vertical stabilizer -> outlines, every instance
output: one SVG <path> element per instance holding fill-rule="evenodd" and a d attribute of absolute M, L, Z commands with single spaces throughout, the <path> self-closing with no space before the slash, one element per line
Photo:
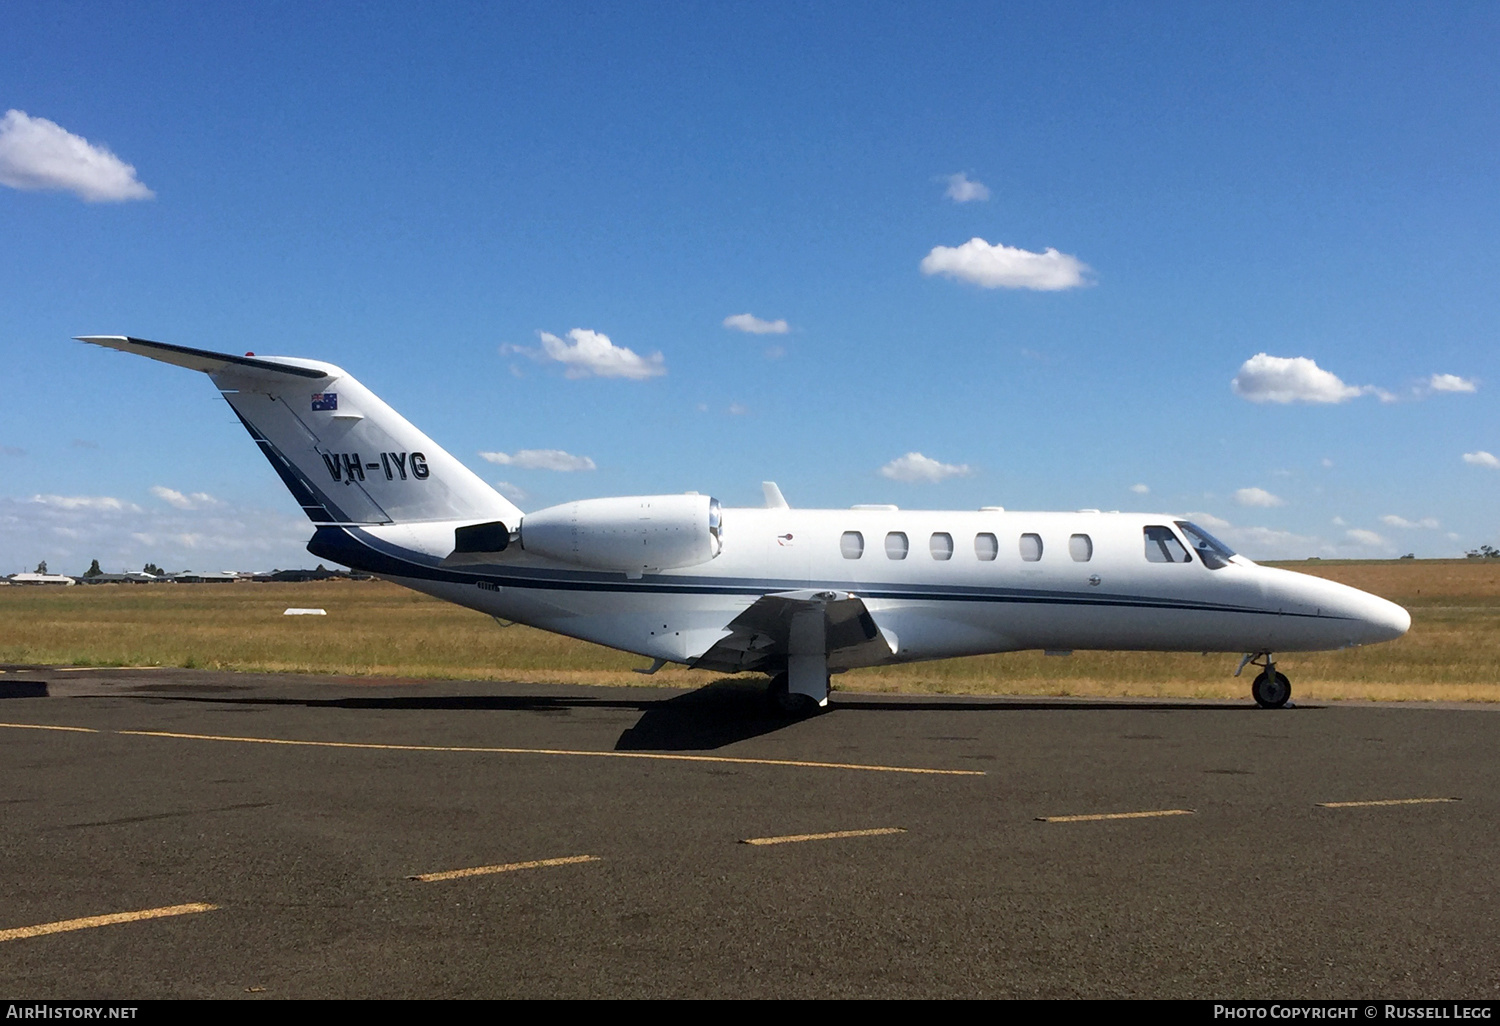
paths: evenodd
<path fill-rule="evenodd" d="M 122 336 L 88 336 L 80 340 L 208 373 L 302 508 L 315 523 L 360 525 L 448 520 L 519 520 L 521 511 L 341 368 L 317 361 L 292 358 L 239 357 Z"/>

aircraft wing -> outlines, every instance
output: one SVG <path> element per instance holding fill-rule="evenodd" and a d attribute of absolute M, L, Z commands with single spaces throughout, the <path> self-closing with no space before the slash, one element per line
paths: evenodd
<path fill-rule="evenodd" d="M 763 595 L 724 627 L 730 632 L 692 663 L 697 667 L 733 672 L 762 669 L 767 665 L 785 661 L 791 650 L 792 620 L 798 615 L 821 607 L 824 615 L 826 646 L 829 663 L 837 667 L 865 665 L 893 654 L 895 650 L 888 637 L 895 637 L 881 630 L 863 600 L 849 592 L 804 590 Z"/>

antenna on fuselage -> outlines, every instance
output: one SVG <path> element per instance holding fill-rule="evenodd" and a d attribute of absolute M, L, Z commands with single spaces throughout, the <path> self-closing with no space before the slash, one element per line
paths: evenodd
<path fill-rule="evenodd" d="M 789 505 L 783 496 L 777 484 L 766 480 L 762 485 L 765 509 L 789 509 Z"/>

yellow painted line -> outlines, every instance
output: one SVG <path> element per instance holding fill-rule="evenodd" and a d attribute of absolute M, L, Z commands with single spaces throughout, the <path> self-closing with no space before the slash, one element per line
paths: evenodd
<path fill-rule="evenodd" d="M 842 831 L 822 833 L 743 839 L 741 843 L 759 846 L 801 842 L 885 835 L 905 833 L 905 828 L 888 827 L 871 829 Z"/>
<path fill-rule="evenodd" d="M 470 868 L 414 875 L 406 878 L 413 881 L 430 882 L 532 869 L 600 861 L 600 856 L 590 855 L 583 855 L 524 862 Z"/>
<path fill-rule="evenodd" d="M 1174 809 L 1162 810 L 1103 814 L 1069 815 L 1045 817 L 1037 817 L 1037 821 L 1056 823 L 1130 819 L 1162 817 L 1194 814 L 1194 810 Z"/>
<path fill-rule="evenodd" d="M 99 733 L 100 731 L 94 729 L 70 726 L 6 723 L 0 723 L 0 728 L 49 730 L 58 731 Z"/>
<path fill-rule="evenodd" d="M 115 924 L 206 912 L 218 909 L 217 905 L 202 903 L 186 904 L 68 920 L 0 931 L 0 942 L 79 930 Z"/>
<path fill-rule="evenodd" d="M 406 745 L 209 735 L 170 732 L 125 730 L 116 732 L 123 735 L 229 742 L 350 749 L 429 752 L 535 755 L 611 758 L 832 769 L 929 775 L 984 776 L 984 771 L 769 759 L 717 756 L 610 751 L 461 746 Z"/>
<path fill-rule="evenodd" d="M 1413 798 L 1359 801 L 1316 803 L 1317 807 L 1330 808 L 1340 808 L 1390 806 L 1456 802 L 1462 800 L 1455 797 L 1430 797 L 1428 798 Z"/>

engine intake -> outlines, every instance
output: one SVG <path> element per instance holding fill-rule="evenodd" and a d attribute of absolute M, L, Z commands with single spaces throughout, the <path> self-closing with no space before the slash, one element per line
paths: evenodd
<path fill-rule="evenodd" d="M 520 547 L 526 552 L 578 566 L 635 573 L 692 566 L 713 560 L 721 552 L 721 507 L 717 500 L 701 494 L 625 497 L 584 500 L 551 507 L 524 516 L 519 527 Z"/>

